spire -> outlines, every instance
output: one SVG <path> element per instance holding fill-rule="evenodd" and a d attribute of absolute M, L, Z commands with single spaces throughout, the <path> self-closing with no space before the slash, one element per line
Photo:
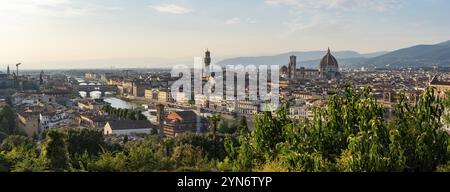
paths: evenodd
<path fill-rule="evenodd" d="M 211 57 L 209 49 L 206 50 L 208 51 L 206 51 L 204 60 L 205 66 L 206 67 L 208 68 L 210 66 L 211 62 Z"/>
<path fill-rule="evenodd" d="M 10 68 L 8 64 L 7 69 L 7 74 L 10 74 Z"/>
<path fill-rule="evenodd" d="M 42 69 L 39 77 L 40 81 L 41 86 L 43 83 L 43 78 L 44 72 Z"/>
<path fill-rule="evenodd" d="M 205 56 L 208 57 L 210 57 L 210 52 L 208 47 L 206 53 L 205 51 Z"/>
<path fill-rule="evenodd" d="M 328 46 L 327 53 L 330 54 L 331 53 L 330 48 Z"/>

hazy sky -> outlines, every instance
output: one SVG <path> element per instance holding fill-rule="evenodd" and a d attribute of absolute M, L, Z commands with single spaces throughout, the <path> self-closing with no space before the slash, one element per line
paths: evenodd
<path fill-rule="evenodd" d="M 291 51 L 324 50 L 329 46 L 334 50 L 354 50 L 362 53 L 396 49 L 417 44 L 430 44 L 450 40 L 450 1 L 446 0 L 171 0 L 167 1 L 163 0 L 0 0 L 0 71 L 8 64 L 23 63 L 23 68 L 35 68 L 128 67 L 160 67 L 192 61 L 194 56 L 201 56 L 206 49 L 210 49 L 215 60 L 233 56 L 249 56 L 281 53 Z"/>

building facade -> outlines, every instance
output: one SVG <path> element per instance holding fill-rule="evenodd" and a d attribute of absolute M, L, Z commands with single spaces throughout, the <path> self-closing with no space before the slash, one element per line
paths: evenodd
<path fill-rule="evenodd" d="M 156 129 L 156 126 L 150 123 L 150 121 L 146 120 L 117 120 L 115 121 L 109 121 L 104 127 L 104 134 L 107 135 L 123 135 L 144 134 L 150 134 L 152 130 L 152 129 Z"/>
<path fill-rule="evenodd" d="M 339 65 L 337 60 L 331 53 L 330 49 L 328 49 L 326 55 L 321 59 L 317 69 L 308 69 L 304 67 L 297 68 L 297 60 L 296 56 L 290 56 L 290 60 L 288 66 L 284 66 L 281 68 L 281 72 L 287 81 L 291 83 L 300 80 L 328 79 L 339 79 L 341 76 L 339 70 Z"/>

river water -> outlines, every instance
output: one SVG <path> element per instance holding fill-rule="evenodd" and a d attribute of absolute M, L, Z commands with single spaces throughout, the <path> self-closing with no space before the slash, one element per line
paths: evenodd
<path fill-rule="evenodd" d="M 106 92 L 106 96 L 103 100 L 111 105 L 111 107 L 121 109 L 137 109 L 142 110 L 142 114 L 148 118 L 151 122 L 156 123 L 156 116 L 151 115 L 150 111 L 156 111 L 154 110 L 143 110 L 145 108 L 142 106 L 140 106 L 130 102 L 114 97 L 108 97 L 108 95 L 110 96 L 114 95 L 114 93 Z M 101 92 L 97 91 L 94 91 L 89 94 L 91 98 L 96 99 L 102 98 L 101 97 Z M 81 85 L 96 85 L 93 83 L 87 84 L 84 79 L 81 78 L 77 78 L 77 80 L 80 84 Z M 82 98 L 84 98 L 87 96 L 87 92 L 80 91 L 79 93 Z M 97 83 L 98 86 L 102 83 Z"/>
<path fill-rule="evenodd" d="M 135 104 L 131 103 L 118 98 L 111 97 L 109 98 L 105 98 L 104 101 L 111 104 L 111 107 L 115 108 L 126 109 L 135 109 L 140 107 Z"/>

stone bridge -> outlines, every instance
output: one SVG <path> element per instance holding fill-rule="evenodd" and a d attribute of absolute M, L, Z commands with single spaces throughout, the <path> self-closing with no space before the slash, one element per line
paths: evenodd
<path fill-rule="evenodd" d="M 77 85 L 73 87 L 73 91 L 78 94 L 80 91 L 85 92 L 87 93 L 87 97 L 89 97 L 91 92 L 96 91 L 101 92 L 101 96 L 104 97 L 106 92 L 110 92 L 117 93 L 118 89 L 117 86 L 111 85 Z"/>

